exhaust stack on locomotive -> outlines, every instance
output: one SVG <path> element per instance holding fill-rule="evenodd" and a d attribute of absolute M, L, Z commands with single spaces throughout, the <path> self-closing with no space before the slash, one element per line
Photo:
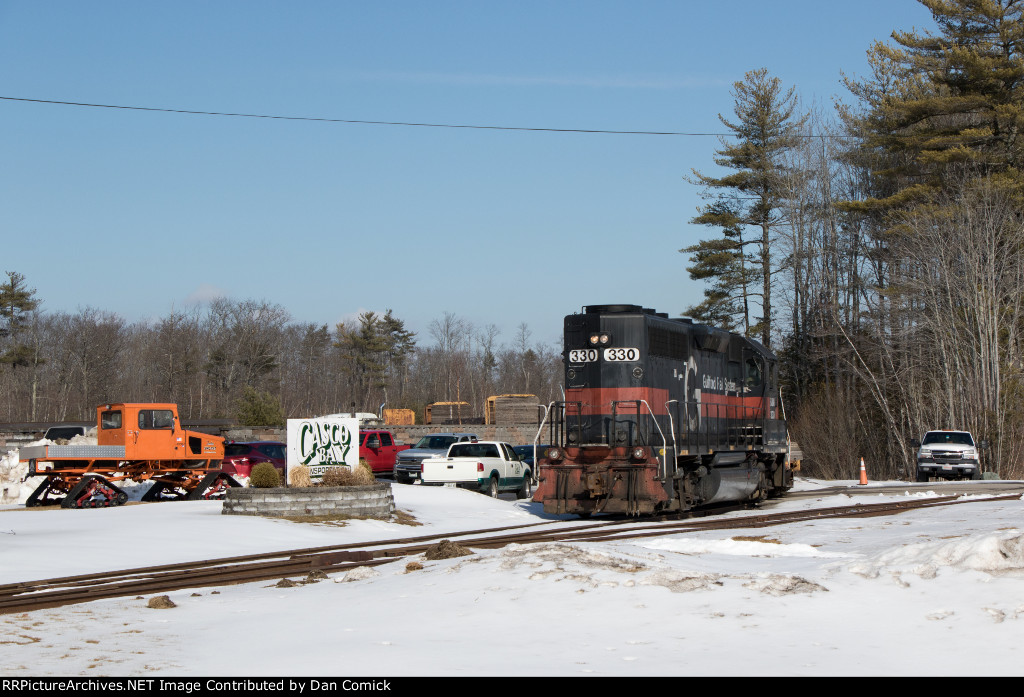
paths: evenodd
<path fill-rule="evenodd" d="M 792 488 L 792 473 L 786 460 L 787 434 L 780 400 L 776 357 L 755 340 L 634 305 L 585 306 L 583 313 L 564 317 L 565 401 L 552 403 L 543 428 L 549 429 L 548 443 L 557 444 L 540 463 L 534 501 L 543 502 L 545 512 L 587 515 L 597 512 L 639 514 L 678 511 L 721 502 L 757 502 Z"/>

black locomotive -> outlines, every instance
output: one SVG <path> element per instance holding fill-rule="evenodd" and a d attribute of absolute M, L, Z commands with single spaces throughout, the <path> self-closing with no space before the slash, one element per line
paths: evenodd
<path fill-rule="evenodd" d="M 636 514 L 676 511 L 723 502 L 757 502 L 792 488 L 792 473 L 787 460 L 787 432 L 780 398 L 776 357 L 759 343 L 739 335 L 633 305 L 596 305 L 564 318 L 565 401 L 552 404 L 545 422 L 553 447 L 540 463 L 535 501 L 543 502 L 545 512 L 589 515 L 597 512 Z"/>

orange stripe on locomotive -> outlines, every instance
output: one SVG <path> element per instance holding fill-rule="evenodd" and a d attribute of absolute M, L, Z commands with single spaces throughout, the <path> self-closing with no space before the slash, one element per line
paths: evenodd
<path fill-rule="evenodd" d="M 664 416 L 668 414 L 667 405 L 671 397 L 668 389 L 644 387 L 603 387 L 599 388 L 570 388 L 565 390 L 566 402 L 581 402 L 580 415 L 591 416 L 610 413 L 612 402 L 646 401 L 655 416 Z M 745 397 L 737 395 L 716 394 L 704 391 L 699 401 L 701 417 L 718 418 L 743 419 L 762 418 L 767 414 L 767 398 L 763 396 Z"/>

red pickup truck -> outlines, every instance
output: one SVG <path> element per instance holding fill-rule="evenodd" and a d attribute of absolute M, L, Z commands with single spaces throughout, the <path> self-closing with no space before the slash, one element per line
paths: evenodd
<path fill-rule="evenodd" d="M 411 448 L 409 444 L 397 444 L 391 432 L 381 429 L 360 430 L 359 459 L 365 459 L 370 466 L 374 475 L 381 475 L 392 476 L 398 452 Z"/>

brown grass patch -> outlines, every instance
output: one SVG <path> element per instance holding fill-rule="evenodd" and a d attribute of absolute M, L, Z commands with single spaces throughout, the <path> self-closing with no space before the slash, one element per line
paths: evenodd
<path fill-rule="evenodd" d="M 418 521 L 415 517 L 408 513 L 400 510 L 396 510 L 393 518 L 394 518 L 393 522 L 404 525 L 413 526 L 422 526 L 423 524 Z"/>
<path fill-rule="evenodd" d="M 761 536 L 735 536 L 730 539 L 736 541 L 747 541 L 774 544 L 783 544 L 778 540 L 763 535 Z"/>
<path fill-rule="evenodd" d="M 311 524 L 316 524 L 339 527 L 343 527 L 347 524 L 346 520 L 358 519 L 354 517 L 342 514 L 330 514 L 328 515 L 290 516 L 266 516 L 291 522 Z"/>
<path fill-rule="evenodd" d="M 354 516 L 346 514 L 328 514 L 324 515 L 296 516 L 266 516 L 297 523 L 316 524 L 340 527 L 347 525 L 347 521 L 377 519 L 372 516 Z M 423 526 L 415 517 L 408 513 L 397 509 L 389 522 L 410 526 Z"/>

